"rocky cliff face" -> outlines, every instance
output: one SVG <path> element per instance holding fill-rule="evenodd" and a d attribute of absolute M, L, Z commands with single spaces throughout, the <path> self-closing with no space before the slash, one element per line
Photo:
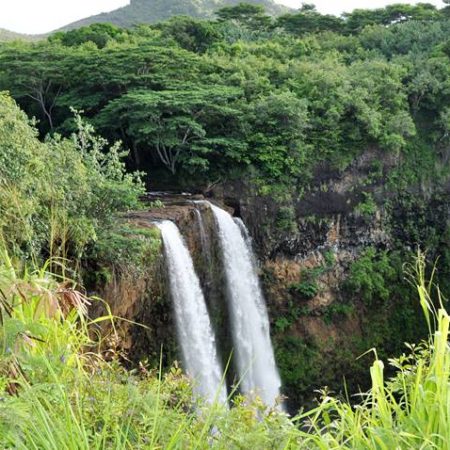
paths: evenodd
<path fill-rule="evenodd" d="M 399 193 L 390 183 L 389 174 L 401 163 L 395 157 L 374 149 L 369 149 L 343 172 L 323 166 L 318 169 L 309 189 L 297 198 L 282 202 L 256 195 L 252 187 L 241 182 L 215 188 L 213 196 L 233 208 L 249 228 L 261 261 L 261 273 L 271 314 L 272 332 L 286 393 L 293 409 L 311 400 L 314 390 L 326 385 L 335 391 L 342 388 L 344 379 L 350 392 L 366 387 L 367 375 L 366 368 L 371 357 L 356 359 L 369 349 L 376 346 L 383 357 L 402 351 L 403 342 L 421 340 L 421 315 L 417 308 L 414 291 L 408 290 L 402 271 L 403 258 L 418 245 L 430 246 L 429 234 L 445 237 L 450 215 L 448 187 L 421 187 Z M 379 289 L 376 277 L 381 277 L 383 290 Z M 430 254 L 430 261 L 436 254 L 437 244 Z M 389 282 L 402 287 L 391 288 Z"/>
<path fill-rule="evenodd" d="M 420 314 L 412 291 L 407 288 L 402 271 L 405 254 L 401 251 L 417 242 L 429 242 L 428 237 L 434 232 L 436 247 L 444 239 L 448 230 L 449 208 L 448 187 L 397 192 L 390 186 L 388 176 L 399 161 L 372 148 L 343 172 L 324 167 L 319 169 L 308 190 L 297 198 L 281 201 L 257 195 L 252 187 L 242 182 L 218 186 L 209 195 L 210 199 L 243 219 L 250 231 L 261 263 L 261 276 L 270 312 L 272 336 L 289 406 L 292 411 L 314 398 L 316 389 L 327 386 L 336 391 L 342 388 L 344 379 L 350 393 L 364 388 L 368 379 L 366 369 L 372 356 L 357 357 L 376 346 L 382 358 L 400 352 L 404 341 L 418 341 L 421 336 Z M 169 293 L 166 287 L 164 260 L 161 255 L 135 278 L 119 273 L 102 289 L 101 294 L 112 307 L 114 314 L 144 324 L 147 329 L 126 322 L 122 328 L 122 345 L 134 361 L 148 358 L 158 362 L 162 344 L 165 366 L 177 359 L 177 346 Z M 170 219 L 177 224 L 185 238 L 201 281 L 224 360 L 231 351 L 223 275 L 213 216 L 206 204 L 197 202 L 203 196 L 155 195 L 148 211 L 130 215 L 129 220 L 141 227 L 152 227 L 153 220 Z"/>

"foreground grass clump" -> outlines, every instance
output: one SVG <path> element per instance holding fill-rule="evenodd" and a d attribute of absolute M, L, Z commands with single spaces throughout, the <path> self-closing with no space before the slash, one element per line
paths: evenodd
<path fill-rule="evenodd" d="M 417 264 L 417 286 L 421 303 L 430 331 L 429 341 L 408 347 L 411 353 L 389 362 L 398 369 L 395 377 L 385 382 L 383 361 L 376 359 L 370 370 L 372 390 L 351 401 L 344 401 L 325 394 L 317 407 L 290 420 L 284 413 L 268 409 L 257 400 L 250 402 L 239 396 L 235 397 L 229 410 L 219 405 L 208 405 L 192 398 L 192 384 L 176 366 L 164 376 L 160 371 L 142 366 L 132 371 L 126 370 L 119 362 L 119 355 L 96 335 L 99 321 L 112 320 L 111 316 L 90 320 L 87 315 L 88 300 L 66 281 L 57 280 L 44 269 L 19 275 L 4 251 L 0 256 L 0 448 L 29 449 L 248 449 L 343 449 L 450 449 L 450 353 L 448 341 L 450 319 L 441 302 L 436 312 L 430 297 L 432 284 L 425 281 L 423 257 L 419 257 Z"/>

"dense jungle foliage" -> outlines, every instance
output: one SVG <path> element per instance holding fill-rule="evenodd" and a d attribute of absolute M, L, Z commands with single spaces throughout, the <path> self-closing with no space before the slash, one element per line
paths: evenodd
<path fill-rule="evenodd" d="M 84 263 L 90 261 L 91 269 L 100 271 L 113 261 L 116 267 L 127 266 L 130 271 L 133 265 L 138 266 L 141 258 L 158 244 L 159 240 L 132 228 L 121 221 L 119 216 L 128 210 L 140 208 L 139 196 L 145 191 L 139 173 L 127 173 L 122 159 L 126 154 L 118 142 L 109 147 L 104 139 L 95 135 L 91 125 L 84 122 L 78 114 L 74 114 L 76 130 L 69 138 L 62 138 L 58 133 L 41 142 L 33 124 L 8 95 L 0 93 L 0 245 L 11 254 L 19 265 L 37 264 L 52 257 L 52 271 L 62 260 L 64 269 L 80 281 Z"/>
<path fill-rule="evenodd" d="M 0 89 L 9 91 L 28 115 L 36 117 L 41 135 L 56 131 L 65 135 L 75 130 L 71 106 L 80 111 L 110 141 L 120 140 L 131 150 L 129 165 L 139 169 L 151 169 L 164 168 L 168 174 L 178 174 L 170 179 L 195 185 L 244 176 L 255 180 L 263 192 L 306 187 L 317 164 L 325 161 L 342 170 L 367 146 L 376 146 L 405 158 L 412 152 L 411 143 L 424 142 L 419 155 L 424 161 L 417 176 L 435 175 L 433 160 L 447 158 L 449 134 L 449 7 L 439 10 L 429 5 L 421 4 L 417 6 L 397 5 L 377 10 L 357 10 L 340 18 L 323 17 L 307 4 L 297 13 L 271 19 L 259 6 L 241 5 L 220 10 L 215 21 L 204 21 L 186 17 L 177 17 L 155 25 L 124 29 L 107 24 L 98 24 L 65 33 L 57 33 L 40 43 L 15 42 L 2 44 L 0 48 Z"/>
<path fill-rule="evenodd" d="M 443 310 L 432 315 L 434 283 L 427 284 L 422 257 L 418 260 L 418 286 L 404 280 L 404 265 L 411 262 L 411 248 L 427 248 L 430 262 L 440 258 L 435 276 L 443 291 L 436 294 L 442 308 L 450 292 L 450 230 L 446 205 L 450 148 L 450 5 L 439 10 L 429 4 L 393 5 L 382 9 L 353 11 L 340 17 L 319 14 L 312 5 L 304 4 L 301 10 L 273 18 L 259 6 L 242 4 L 217 11 L 214 21 L 176 16 L 164 22 L 127 29 L 108 24 L 96 24 L 67 32 L 59 32 L 40 42 L 0 42 L 0 324 L 0 445 L 5 448 L 340 448 L 448 448 L 448 317 Z M 272 315 L 274 346 L 286 392 L 297 406 L 305 403 L 305 394 L 328 383 L 335 390 L 344 384 L 335 378 L 343 371 L 352 375 L 346 387 L 355 392 L 363 376 L 371 389 L 357 409 L 349 405 L 360 400 L 341 401 L 324 392 L 322 404 L 291 422 L 282 413 L 262 411 L 262 405 L 248 405 L 238 396 L 230 413 L 215 407 L 197 415 L 199 405 L 193 403 L 189 384 L 176 367 L 165 376 L 144 365 L 131 374 L 117 362 L 127 356 L 94 340 L 98 323 L 86 318 L 86 298 L 73 288 L 109 278 L 108 266 L 131 271 L 160 250 L 158 234 L 134 228 L 122 220 L 128 211 L 138 209 L 146 186 L 180 188 L 206 192 L 217 184 L 245 180 L 259 195 L 273 198 L 280 206 L 274 226 L 285 235 L 297 230 L 294 203 L 313 188 L 323 168 L 341 173 L 369 148 L 396 162 L 388 174 L 376 163 L 367 175 L 355 213 L 369 222 L 381 207 L 387 212 L 392 248 L 368 247 L 350 267 L 338 301 L 320 312 L 329 323 L 363 312 L 362 335 L 350 343 L 353 349 L 335 348 L 334 360 L 342 362 L 340 368 L 329 364 L 316 346 L 289 333 L 289 328 L 311 312 L 301 305 L 320 291 L 319 277 L 333 268 L 332 256 L 325 254 L 323 266 L 302 273 L 299 282 L 290 285 L 286 304 Z M 383 360 L 404 350 L 404 341 L 415 342 L 428 331 L 430 342 L 410 348 L 411 354 L 392 361 L 388 373 L 397 375 L 390 381 L 383 380 L 383 366 L 378 357 L 367 378 L 367 357 L 355 361 L 355 356 L 376 345 Z M 382 201 L 371 192 L 370 185 L 381 178 L 389 194 Z M 422 305 L 427 320 L 417 318 Z M 421 304 L 413 302 L 418 289 Z"/>

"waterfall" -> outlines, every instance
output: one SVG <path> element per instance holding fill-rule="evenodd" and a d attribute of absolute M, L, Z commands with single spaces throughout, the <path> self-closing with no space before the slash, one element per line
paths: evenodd
<path fill-rule="evenodd" d="M 258 394 L 267 405 L 274 406 L 278 397 L 281 384 L 275 361 L 270 335 L 268 314 L 258 277 L 253 253 L 247 231 L 243 223 L 236 223 L 227 212 L 211 204 L 212 210 L 216 220 L 221 248 L 223 253 L 228 295 L 230 316 L 235 353 L 241 389 L 244 394 Z"/>
<path fill-rule="evenodd" d="M 227 394 L 222 378 L 222 368 L 218 357 L 214 335 L 203 294 L 201 289 L 199 280 L 195 272 L 191 256 L 176 225 L 170 221 L 163 221 L 156 224 L 160 228 L 164 246 L 164 253 L 169 274 L 169 280 L 174 308 L 178 336 L 182 351 L 183 363 L 187 374 L 195 380 L 194 389 L 197 395 L 202 397 L 211 403 L 215 400 L 226 404 Z"/>

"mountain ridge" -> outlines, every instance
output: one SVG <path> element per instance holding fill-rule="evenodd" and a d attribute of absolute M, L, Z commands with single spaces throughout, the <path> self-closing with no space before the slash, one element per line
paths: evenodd
<path fill-rule="evenodd" d="M 2 28 L 0 28 L 0 42 L 10 41 L 15 40 L 29 40 L 29 41 L 41 39 L 48 36 L 44 34 L 40 35 L 27 34 L 15 32 Z"/>
<path fill-rule="evenodd" d="M 96 23 L 111 23 L 121 27 L 128 28 L 140 24 L 148 24 L 166 20 L 174 16 L 181 15 L 185 15 L 198 18 L 210 18 L 214 17 L 214 13 L 221 8 L 239 4 L 241 0 L 131 0 L 130 4 L 109 12 L 97 14 L 71 23 L 60 28 L 55 31 L 67 31 Z M 248 0 L 245 2 L 263 6 L 268 14 L 273 15 L 277 15 L 291 11 L 290 8 L 276 3 L 272 0 Z"/>

